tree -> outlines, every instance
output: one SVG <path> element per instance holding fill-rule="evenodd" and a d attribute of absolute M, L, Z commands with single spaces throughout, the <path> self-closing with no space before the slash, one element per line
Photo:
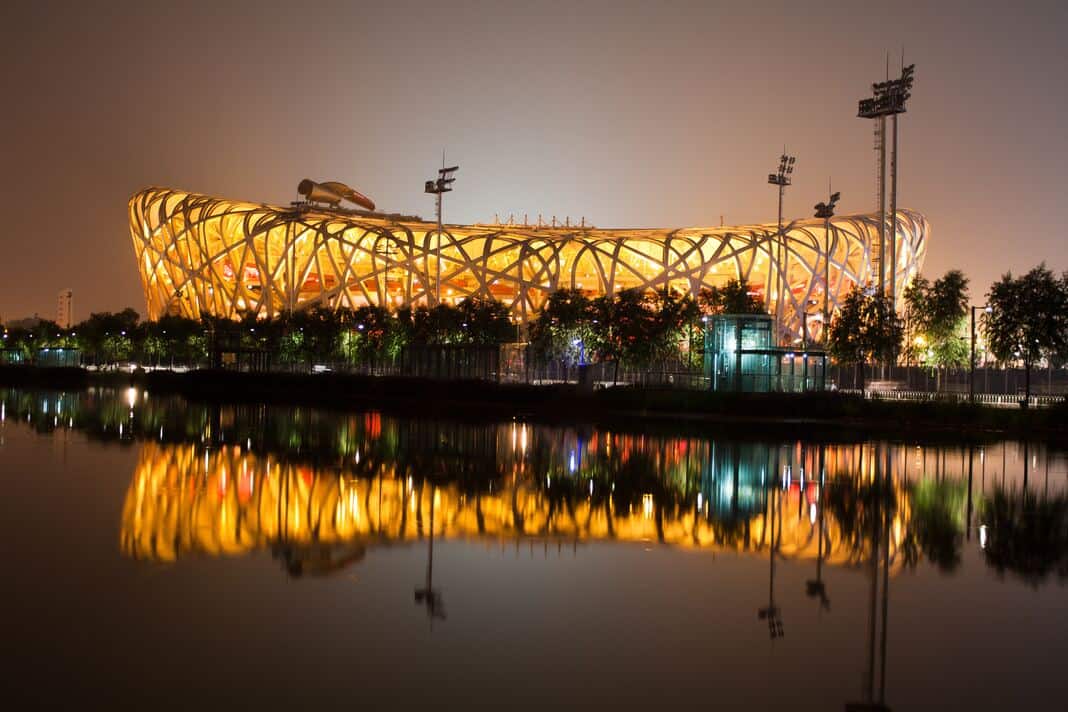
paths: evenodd
<path fill-rule="evenodd" d="M 932 284 L 925 278 L 917 278 L 904 292 L 907 308 L 909 327 L 909 343 L 906 347 L 916 355 L 924 358 L 927 364 L 940 370 L 937 388 L 941 391 L 946 368 L 966 364 L 969 357 L 970 345 L 967 340 L 968 280 L 959 270 L 951 270 Z"/>
<path fill-rule="evenodd" d="M 77 341 L 83 352 L 89 355 L 99 364 L 107 364 L 128 359 L 132 356 L 134 345 L 133 339 L 140 316 L 135 310 L 128 308 L 119 313 L 103 312 L 91 314 L 89 318 L 77 325 L 73 330 L 78 334 Z"/>
<path fill-rule="evenodd" d="M 533 359 L 542 364 L 558 360 L 566 364 L 577 364 L 586 348 L 592 348 L 596 341 L 594 334 L 595 327 L 601 324 L 594 311 L 591 301 L 579 290 L 562 289 L 552 292 L 530 328 L 530 349 Z"/>
<path fill-rule="evenodd" d="M 1001 363 L 1022 362 L 1025 370 L 1025 407 L 1029 401 L 1031 368 L 1043 359 L 1050 363 L 1062 363 L 1068 359 L 1068 272 L 1057 278 L 1043 263 L 1017 279 L 1009 272 L 992 285 L 987 295 L 989 312 L 983 316 L 983 330 L 990 350 Z"/>
<path fill-rule="evenodd" d="M 709 315 L 722 314 L 761 314 L 766 312 L 764 301 L 759 295 L 749 289 L 749 285 L 736 279 L 731 279 L 722 287 L 714 287 L 702 289 L 698 296 L 697 301 L 702 313 Z"/>
<path fill-rule="evenodd" d="M 477 345 L 494 345 L 515 341 L 515 328 L 511 321 L 509 308 L 498 300 L 471 297 L 462 301 L 459 306 L 459 311 L 463 319 L 461 325 L 464 342 Z"/>
<path fill-rule="evenodd" d="M 889 296 L 872 289 L 863 289 L 855 285 L 846 297 L 840 310 L 830 327 L 828 349 L 831 356 L 837 363 L 854 364 L 863 375 L 863 365 L 868 362 L 893 361 L 897 357 L 904 332 L 902 320 L 897 315 Z"/>
<path fill-rule="evenodd" d="M 653 330 L 650 336 L 654 358 L 665 360 L 686 357 L 692 365 L 696 349 L 694 335 L 700 323 L 701 309 L 697 301 L 688 295 L 682 295 L 674 289 L 657 292 L 651 304 L 655 317 L 652 323 Z"/>

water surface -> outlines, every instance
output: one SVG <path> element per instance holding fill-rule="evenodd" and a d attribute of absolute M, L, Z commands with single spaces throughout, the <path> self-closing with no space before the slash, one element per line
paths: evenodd
<path fill-rule="evenodd" d="M 9 581 L 3 588 L 7 699 L 44 706 L 303 707 L 548 709 L 697 707 L 824 710 L 880 698 L 892 709 L 1063 709 L 1068 686 L 1061 669 L 1068 653 L 1068 462 L 1064 453 L 1028 443 L 824 442 L 723 438 L 713 429 L 699 436 L 501 422 L 462 423 L 253 405 L 207 406 L 130 390 L 70 393 L 0 390 L 0 525 Z"/>

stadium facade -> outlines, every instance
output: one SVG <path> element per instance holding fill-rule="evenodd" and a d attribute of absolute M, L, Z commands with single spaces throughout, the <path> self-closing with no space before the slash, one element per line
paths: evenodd
<path fill-rule="evenodd" d="M 508 305 L 517 321 L 524 323 L 535 315 L 551 292 L 568 287 L 596 295 L 632 288 L 659 290 L 670 288 L 689 295 L 736 278 L 745 282 L 774 309 L 778 299 L 779 272 L 784 265 L 789 288 L 784 295 L 783 320 L 796 333 L 802 332 L 802 314 L 808 314 L 809 328 L 817 334 L 827 269 L 829 304 L 833 312 L 853 285 L 878 281 L 879 217 L 867 214 L 834 217 L 825 231 L 823 219 L 791 220 L 783 228 L 787 258 L 777 263 L 778 227 L 772 224 L 712 228 L 652 229 L 600 229 L 591 227 L 500 224 L 446 225 L 439 236 L 436 223 L 409 218 L 299 204 L 283 207 L 229 200 L 164 188 L 150 188 L 133 195 L 128 205 L 131 233 L 150 318 L 173 314 L 196 318 L 208 314 L 236 319 L 250 313 L 260 316 L 324 305 L 334 308 L 434 304 L 439 293 L 442 303 L 456 304 L 468 297 L 494 298 Z M 926 219 L 918 213 L 901 209 L 896 216 L 898 298 L 923 265 L 929 229 Z"/>

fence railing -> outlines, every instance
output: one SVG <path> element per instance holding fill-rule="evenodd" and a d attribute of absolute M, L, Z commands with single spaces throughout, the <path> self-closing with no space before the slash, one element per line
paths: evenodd
<path fill-rule="evenodd" d="M 1002 407 L 1019 407 L 1024 401 L 1023 394 L 976 393 L 970 398 L 967 393 L 951 392 L 941 392 L 871 388 L 862 390 L 858 389 L 839 389 L 839 392 L 858 395 L 862 395 L 867 399 L 876 400 L 950 403 L 964 403 L 973 402 L 978 404 Z M 1027 401 L 1029 407 L 1048 407 L 1066 400 L 1064 395 L 1032 394 Z"/>

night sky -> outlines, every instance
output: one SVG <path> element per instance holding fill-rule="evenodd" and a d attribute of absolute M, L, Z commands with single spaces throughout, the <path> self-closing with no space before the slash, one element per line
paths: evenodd
<path fill-rule="evenodd" d="M 73 288 L 76 320 L 100 310 L 145 309 L 125 216 L 128 197 L 143 186 L 159 185 L 256 202 L 288 203 L 300 178 L 347 181 L 387 210 L 434 216 L 422 184 L 440 165 L 442 148 L 461 168 L 446 207 L 446 222 L 492 221 L 495 213 L 582 217 L 600 227 L 662 227 L 775 221 L 776 190 L 765 182 L 784 146 L 798 158 L 794 184 L 786 194 L 786 216 L 805 217 L 826 197 L 828 177 L 843 194 L 840 213 L 873 211 L 876 203 L 872 122 L 856 118 L 857 103 L 885 73 L 888 50 L 893 74 L 904 60 L 917 65 L 914 95 L 901 122 L 900 205 L 926 213 L 933 231 L 925 271 L 931 277 L 958 266 L 972 279 L 974 303 L 1004 270 L 1023 271 L 1044 260 L 1057 271 L 1068 268 L 1068 239 L 1061 218 L 1068 180 L 1068 87 L 1068 3 L 1013 3 L 989 10 L 984 3 L 694 3 L 384 2 L 322 4 L 295 2 L 229 3 L 5 3 L 1 10 L 3 208 L 0 319 L 55 315 L 56 293 Z"/>

